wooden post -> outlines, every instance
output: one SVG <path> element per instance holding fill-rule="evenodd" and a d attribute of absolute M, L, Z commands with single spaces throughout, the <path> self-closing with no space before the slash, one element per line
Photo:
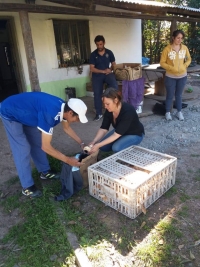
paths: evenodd
<path fill-rule="evenodd" d="M 170 31 L 170 43 L 172 40 L 172 38 L 171 40 L 173 32 L 177 29 L 177 20 L 173 19 L 171 22 Z"/>
<path fill-rule="evenodd" d="M 166 95 L 166 91 L 164 83 L 165 75 L 165 73 L 163 73 L 163 77 L 157 81 L 155 83 L 154 94 L 160 96 L 164 96 Z"/>
<path fill-rule="evenodd" d="M 29 76 L 31 88 L 32 91 L 41 91 L 39 83 L 37 68 L 36 60 L 34 50 L 32 36 L 31 29 L 29 21 L 28 12 L 26 11 L 19 11 L 19 14 L 22 31 L 24 41 L 25 49 L 27 60 L 28 68 L 29 72 Z"/>

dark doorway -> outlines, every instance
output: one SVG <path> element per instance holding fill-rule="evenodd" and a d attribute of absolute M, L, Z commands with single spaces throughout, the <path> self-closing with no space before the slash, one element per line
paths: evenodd
<path fill-rule="evenodd" d="M 15 94 L 19 93 L 19 89 L 18 88 L 14 70 L 13 61 L 10 47 L 9 32 L 7 20 L 0 20 L 0 102 L 2 101 L 9 96 Z"/>

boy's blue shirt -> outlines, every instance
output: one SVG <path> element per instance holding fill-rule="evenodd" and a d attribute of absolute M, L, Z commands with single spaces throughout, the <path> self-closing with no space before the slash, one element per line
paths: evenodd
<path fill-rule="evenodd" d="M 4 100 L 1 104 L 1 111 L 0 109 L 1 116 L 10 121 L 15 121 L 31 127 L 36 127 L 40 130 L 48 134 L 53 134 L 53 127 L 60 123 L 63 119 L 63 115 L 65 103 L 62 99 L 52 95 L 42 92 L 26 92 L 15 95 L 11 96 Z"/>

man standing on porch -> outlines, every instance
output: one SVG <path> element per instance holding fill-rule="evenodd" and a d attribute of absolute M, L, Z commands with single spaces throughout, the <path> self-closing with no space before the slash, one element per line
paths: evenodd
<path fill-rule="evenodd" d="M 94 94 L 94 104 L 96 112 L 96 117 L 95 115 L 94 121 L 98 121 L 99 120 L 103 117 L 102 112 L 102 101 L 103 87 L 104 83 L 106 83 L 108 87 L 112 87 L 113 88 L 118 89 L 118 85 L 114 74 L 112 71 L 113 67 L 116 63 L 115 62 L 115 58 L 113 52 L 105 47 L 105 40 L 103 36 L 99 35 L 95 37 L 94 41 L 96 45 L 97 49 L 92 52 L 90 56 L 90 70 L 92 73 L 92 86 Z"/>

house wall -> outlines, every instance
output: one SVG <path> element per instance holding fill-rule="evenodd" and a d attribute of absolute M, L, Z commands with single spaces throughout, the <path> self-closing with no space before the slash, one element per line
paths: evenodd
<path fill-rule="evenodd" d="M 90 33 L 90 38 L 91 52 L 95 49 L 94 39 L 96 35 L 103 35 L 106 40 L 106 47 L 113 51 L 117 63 L 128 62 L 141 62 L 142 55 L 141 36 L 141 24 L 140 20 L 135 20 L 110 18 L 79 16 L 73 16 L 49 14 L 37 14 L 29 13 L 29 17 L 35 53 L 39 79 L 41 90 L 58 96 L 65 99 L 65 87 L 75 87 L 78 98 L 86 94 L 86 83 L 90 81 L 89 74 L 89 65 L 84 65 L 82 75 L 78 74 L 76 68 L 74 67 L 68 69 L 64 68 L 58 68 L 57 56 L 55 42 L 52 19 L 85 19 L 89 21 Z M 0 18 L 10 17 L 14 17 L 15 26 L 14 33 L 16 37 L 22 68 L 24 78 L 27 91 L 31 91 L 27 63 L 24 45 L 19 16 L 18 12 L 0 12 Z M 44 3 L 43 1 L 37 1 L 37 4 Z M 12 1 L 12 3 L 20 1 Z"/>

